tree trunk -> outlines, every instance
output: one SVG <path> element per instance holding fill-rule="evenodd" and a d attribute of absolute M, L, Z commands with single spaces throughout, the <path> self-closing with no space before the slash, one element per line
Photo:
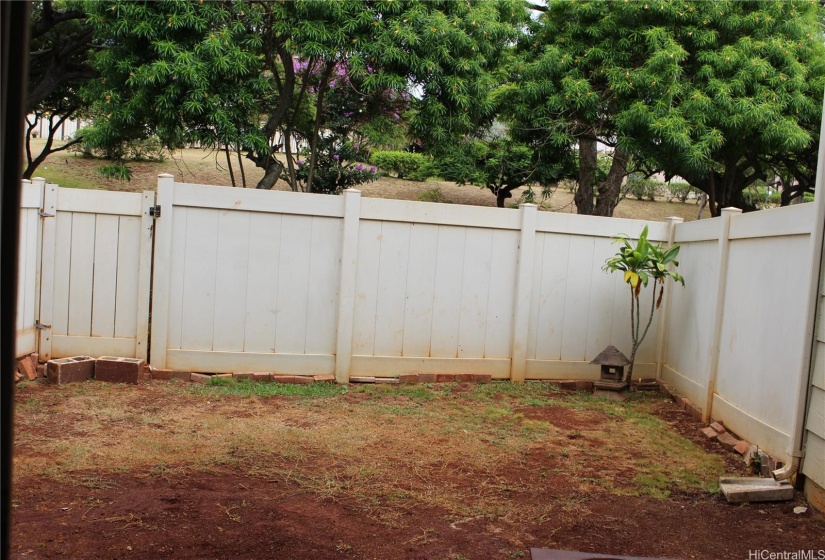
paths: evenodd
<path fill-rule="evenodd" d="M 512 197 L 511 193 L 507 190 L 500 187 L 496 193 L 496 204 L 498 208 L 505 208 L 505 200 Z"/>
<path fill-rule="evenodd" d="M 620 199 L 622 182 L 626 174 L 627 164 L 629 158 L 629 154 L 621 148 L 617 147 L 614 152 L 611 167 L 606 179 L 598 188 L 594 215 L 612 217 L 614 210 Z"/>
<path fill-rule="evenodd" d="M 594 212 L 593 189 L 597 164 L 597 143 L 595 139 L 587 138 L 579 138 L 579 170 L 578 187 L 574 199 L 577 209 L 577 214 L 592 215 Z"/>

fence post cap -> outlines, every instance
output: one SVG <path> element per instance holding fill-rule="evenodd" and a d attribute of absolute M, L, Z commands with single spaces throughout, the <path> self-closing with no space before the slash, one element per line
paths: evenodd
<path fill-rule="evenodd" d="M 174 176 L 172 174 L 166 173 L 162 173 L 158 175 L 158 177 L 159 179 L 164 178 L 172 178 L 173 180 Z"/>

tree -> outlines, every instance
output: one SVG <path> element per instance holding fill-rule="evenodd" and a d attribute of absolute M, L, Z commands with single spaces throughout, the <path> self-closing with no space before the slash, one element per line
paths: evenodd
<path fill-rule="evenodd" d="M 496 196 L 497 207 L 503 208 L 506 200 L 512 197 L 512 192 L 519 187 L 537 185 L 544 190 L 564 175 L 563 162 L 553 162 L 548 158 L 542 158 L 529 146 L 506 137 L 492 139 L 467 141 L 460 143 L 436 157 L 433 167 L 435 175 L 460 184 L 474 184 L 483 186 Z"/>
<path fill-rule="evenodd" d="M 667 23 L 668 35 L 685 50 L 680 65 L 682 78 L 671 86 L 666 103 L 638 103 L 620 117 L 619 127 L 632 140 L 630 149 L 644 154 L 670 177 L 679 175 L 708 195 L 711 213 L 718 216 L 722 207 L 735 206 L 747 211 L 755 209 L 742 193 L 748 186 L 779 174 L 789 186 L 799 182 L 803 191 L 812 189 L 812 179 L 825 81 L 825 48 L 821 40 L 821 8 L 813 1 L 769 2 L 721 2 L 650 3 L 649 10 L 660 12 Z"/>
<path fill-rule="evenodd" d="M 77 92 L 81 86 L 97 74 L 87 61 L 94 47 L 92 27 L 88 24 L 82 3 L 73 1 L 60 2 L 57 7 L 52 0 L 33 2 L 32 8 L 28 95 L 27 100 L 26 163 L 23 178 L 30 179 L 39 165 L 51 154 L 67 149 L 81 140 L 80 136 L 55 146 L 56 133 L 64 122 L 71 118 L 77 118 L 85 104 Z M 48 121 L 45 147 L 38 153 L 34 153 L 32 144 L 33 132 L 40 122 Z"/>
<path fill-rule="evenodd" d="M 575 146 L 578 152 L 578 184 L 575 199 L 578 213 L 610 216 L 620 199 L 622 181 L 626 174 L 631 155 L 628 145 L 629 139 L 618 125 L 624 113 L 640 102 L 654 102 L 679 79 L 678 61 L 682 55 L 682 49 L 658 27 L 658 13 L 645 9 L 643 2 L 552 1 L 530 25 L 518 48 L 518 59 L 511 81 L 521 86 L 508 92 L 514 135 L 558 151 Z M 611 166 L 603 180 L 597 182 L 598 144 L 612 148 Z"/>
<path fill-rule="evenodd" d="M 808 161 L 820 116 L 825 70 L 818 5 L 812 1 L 771 2 L 643 0 L 636 2 L 551 1 L 546 11 L 532 23 L 519 49 L 522 59 L 515 78 L 524 82 L 511 104 L 523 135 L 538 136 L 557 145 L 576 142 L 580 154 L 579 187 L 576 198 L 579 213 L 612 214 L 628 157 L 633 156 L 648 167 L 663 170 L 668 177 L 681 176 L 709 196 L 712 214 L 731 204 L 749 210 L 741 191 L 770 172 L 810 173 L 810 166 L 782 165 L 783 160 Z M 591 194 L 596 141 L 616 148 L 610 174 Z"/>
<path fill-rule="evenodd" d="M 410 121 L 411 129 L 428 143 L 442 142 L 464 133 L 489 115 L 490 68 L 496 64 L 505 43 L 515 35 L 511 22 L 525 12 L 520 2 L 484 0 L 472 3 L 415 1 L 381 2 L 298 0 L 290 2 L 154 2 L 150 3 L 104 2 L 92 4 L 92 21 L 100 37 L 109 37 L 108 47 L 95 61 L 102 78 L 97 88 L 86 91 L 102 118 L 96 120 L 93 141 L 100 145 L 118 143 L 129 137 L 154 134 L 173 147 L 195 138 L 204 145 L 228 144 L 243 152 L 264 172 L 256 187 L 270 189 L 283 174 L 294 190 L 298 188 L 296 154 L 287 153 L 286 166 L 273 156 L 275 135 L 304 134 L 310 145 L 306 186 L 311 190 L 321 135 L 335 125 L 333 116 L 343 109 L 354 114 L 377 96 L 419 92 Z"/>

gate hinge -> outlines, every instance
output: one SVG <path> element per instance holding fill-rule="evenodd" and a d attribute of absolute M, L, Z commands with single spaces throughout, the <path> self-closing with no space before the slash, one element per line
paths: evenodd
<path fill-rule="evenodd" d="M 161 205 L 154 205 L 156 206 L 151 206 L 149 209 L 149 214 L 154 218 L 160 218 L 161 216 Z"/>
<path fill-rule="evenodd" d="M 43 211 L 39 211 L 39 216 L 42 217 L 46 218 L 47 217 L 55 217 L 55 215 Z"/>
<path fill-rule="evenodd" d="M 36 321 L 34 327 L 35 325 L 35 329 L 43 330 L 44 329 L 50 329 L 51 327 L 51 325 L 47 325 L 43 324 L 39 321 Z"/>

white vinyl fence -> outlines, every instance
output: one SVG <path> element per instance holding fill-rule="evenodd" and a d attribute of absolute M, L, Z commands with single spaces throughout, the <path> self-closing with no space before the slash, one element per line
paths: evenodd
<path fill-rule="evenodd" d="M 37 343 L 37 323 L 39 299 L 40 251 L 40 213 L 42 202 L 44 184 L 41 180 L 34 183 L 24 179 L 22 186 L 19 237 L 18 275 L 16 321 L 16 355 L 21 356 L 35 352 Z"/>
<path fill-rule="evenodd" d="M 152 363 L 158 367 L 209 372 L 269 371 L 308 375 L 334 373 L 341 382 L 353 376 L 393 377 L 406 372 L 486 372 L 499 379 L 597 378 L 599 367 L 588 364 L 608 343 L 627 348 L 630 297 L 619 277 L 599 270 L 605 259 L 616 251 L 609 236 L 622 232 L 638 236 L 644 222 L 537 213 L 535 205 L 509 210 L 362 198 L 356 190 L 339 197 L 232 189 L 175 183 L 168 176 L 160 181 L 157 199 L 163 213 L 157 223 L 152 330 Z M 655 375 L 657 339 L 655 328 L 639 355 L 640 371 Z M 667 239 L 668 224 L 652 224 L 651 238 Z"/>
<path fill-rule="evenodd" d="M 807 303 L 802 295 L 806 281 L 813 272 L 808 258 L 815 205 L 805 204 L 745 214 L 726 209 L 721 217 L 676 225 L 675 241 L 681 245 L 679 272 L 686 277 L 686 288 L 674 290 L 670 305 L 663 379 L 696 404 L 707 418 L 723 419 L 730 429 L 776 456 L 785 457 L 789 448 L 799 383 L 808 382 L 799 378 L 804 342 L 804 317 Z"/>
<path fill-rule="evenodd" d="M 43 359 L 80 355 L 112 355 L 147 358 L 152 238 L 152 221 L 149 211 L 154 199 L 154 193 L 126 193 L 59 188 L 55 185 L 46 185 L 43 207 L 42 242 L 42 257 L 39 351 Z"/>

